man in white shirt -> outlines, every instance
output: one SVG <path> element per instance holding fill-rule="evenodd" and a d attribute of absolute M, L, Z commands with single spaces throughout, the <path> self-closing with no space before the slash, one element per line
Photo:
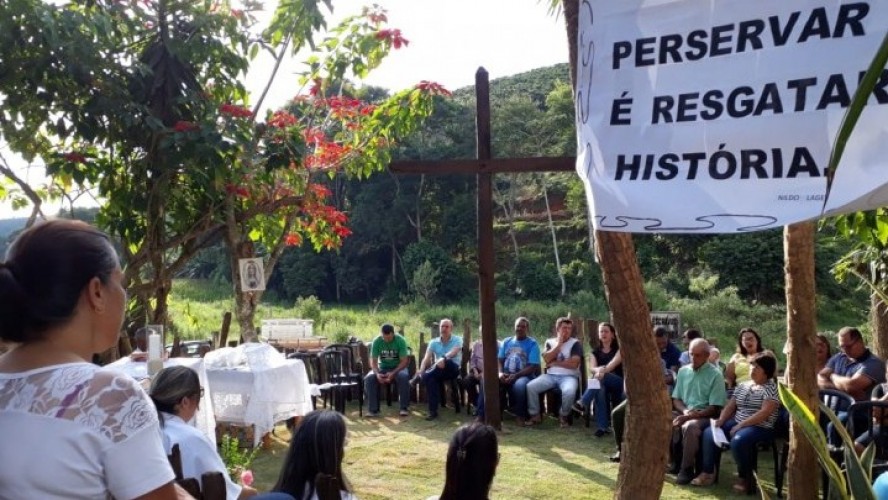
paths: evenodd
<path fill-rule="evenodd" d="M 542 355 L 546 365 L 546 372 L 527 384 L 527 401 L 529 418 L 524 425 L 530 426 L 541 423 L 539 395 L 555 387 L 559 387 L 561 392 L 560 425 L 566 428 L 569 424 L 568 417 L 571 411 L 571 407 L 576 397 L 579 381 L 579 368 L 583 355 L 582 345 L 577 339 L 572 337 L 573 325 L 569 318 L 561 317 L 556 322 L 556 336 L 547 340 L 545 344 L 546 352 Z"/>

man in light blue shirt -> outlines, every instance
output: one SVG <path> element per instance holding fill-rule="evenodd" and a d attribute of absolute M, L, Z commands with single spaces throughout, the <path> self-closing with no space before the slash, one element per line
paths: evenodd
<path fill-rule="evenodd" d="M 431 340 L 421 363 L 419 371 L 421 381 L 425 384 L 428 401 L 429 413 L 425 420 L 435 420 L 438 416 L 440 382 L 453 379 L 459 376 L 462 353 L 462 337 L 452 335 L 453 322 L 446 318 L 439 321 L 440 336 Z"/>

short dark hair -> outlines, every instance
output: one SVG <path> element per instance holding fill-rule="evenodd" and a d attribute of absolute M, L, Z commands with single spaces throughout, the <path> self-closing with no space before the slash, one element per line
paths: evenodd
<path fill-rule="evenodd" d="M 703 337 L 702 333 L 698 330 L 693 328 L 689 328 L 691 329 L 687 329 L 683 334 L 683 337 L 687 339 L 688 341 Z"/>
<path fill-rule="evenodd" d="M 384 334 L 391 334 L 395 332 L 394 327 L 390 324 L 383 324 L 381 328 L 381 333 Z"/>
<path fill-rule="evenodd" d="M 315 410 L 307 414 L 295 430 L 277 482 L 273 489 L 275 491 L 288 493 L 297 498 L 310 498 L 315 491 L 318 474 L 330 476 L 339 482 L 341 489 L 351 492 L 351 486 L 344 476 L 341 465 L 344 453 L 346 433 L 346 425 L 342 415 L 331 410 Z"/>
<path fill-rule="evenodd" d="M 850 340 L 854 340 L 854 341 L 862 339 L 862 335 L 859 329 L 853 327 L 847 326 L 840 329 L 837 335 L 846 334 L 850 336 Z"/>
<path fill-rule="evenodd" d="M 777 362 L 775 357 L 770 353 L 758 353 L 753 356 L 750 361 L 751 364 L 755 364 L 763 369 L 768 379 L 773 379 L 776 372 Z"/>
<path fill-rule="evenodd" d="M 573 325 L 573 321 L 568 317 L 559 317 L 556 321 L 556 329 L 560 328 L 561 325 L 565 323 Z"/>
<path fill-rule="evenodd" d="M 83 290 L 94 277 L 106 284 L 120 262 L 107 235 L 81 220 L 54 219 L 34 225 L 20 234 L 8 249 L 5 262 L 0 265 L 0 339 L 18 343 L 26 343 L 43 339 L 47 330 L 70 320 L 73 316 Z"/>
<path fill-rule="evenodd" d="M 653 327 L 653 333 L 655 337 L 661 337 L 668 336 L 668 331 L 664 326 L 660 325 Z"/>
<path fill-rule="evenodd" d="M 461 427 L 456 431 L 451 439 L 447 455 L 444 489 L 439 498 L 441 500 L 487 500 L 498 462 L 498 443 L 496 433 L 493 427 L 479 423 L 473 423 Z"/>

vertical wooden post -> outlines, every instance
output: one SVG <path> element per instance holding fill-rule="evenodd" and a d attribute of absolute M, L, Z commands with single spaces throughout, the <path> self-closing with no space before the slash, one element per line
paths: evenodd
<path fill-rule="evenodd" d="M 499 395 L 499 380 L 493 374 L 497 373 L 497 339 L 495 321 L 495 291 L 494 284 L 495 262 L 493 238 L 493 221 L 492 174 L 482 168 L 477 175 L 478 242 L 479 248 L 478 261 L 480 313 L 481 317 L 484 373 L 483 380 L 485 400 L 485 416 L 488 424 L 497 429 L 501 429 L 501 419 Z M 477 70 L 475 81 L 477 107 L 476 112 L 477 158 L 482 161 L 491 159 L 490 105 L 489 100 L 489 84 L 487 71 L 482 67 Z"/>

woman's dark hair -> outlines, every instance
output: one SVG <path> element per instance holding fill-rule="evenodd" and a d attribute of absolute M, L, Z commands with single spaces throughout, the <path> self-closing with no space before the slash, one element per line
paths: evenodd
<path fill-rule="evenodd" d="M 452 437 L 447 454 L 445 486 L 438 500 L 487 500 L 499 459 L 497 437 L 494 428 L 485 424 L 473 423 L 459 428 Z"/>
<path fill-rule="evenodd" d="M 773 354 L 769 352 L 767 353 L 759 353 L 754 355 L 750 361 L 750 364 L 754 364 L 763 369 L 768 379 L 773 379 L 775 375 L 777 366 L 777 361 Z"/>
<path fill-rule="evenodd" d="M 106 283 L 119 261 L 107 235 L 82 221 L 58 219 L 36 224 L 19 235 L 8 249 L 5 262 L 0 263 L 0 339 L 11 342 L 24 343 L 41 340 L 48 329 L 64 323 L 73 316 L 83 290 L 92 279 L 98 277 L 102 283 Z"/>
<path fill-rule="evenodd" d="M 172 366 L 163 369 L 157 374 L 151 384 L 149 394 L 157 410 L 161 426 L 164 426 L 164 417 L 159 413 L 164 412 L 169 414 L 178 415 L 177 407 L 185 397 L 200 397 L 201 391 L 199 376 L 193 369 L 183 366 Z"/>
<path fill-rule="evenodd" d="M 328 484 L 329 479 L 339 483 L 341 489 L 351 492 L 351 486 L 344 476 L 341 466 L 344 453 L 346 430 L 345 421 L 339 413 L 329 410 L 316 410 L 307 414 L 295 430 L 277 482 L 272 491 L 289 493 L 298 500 L 310 498 L 316 491 L 321 500 L 327 500 L 320 495 L 325 491 L 317 491 L 316 480 L 320 474 Z"/>
<path fill-rule="evenodd" d="M 603 326 L 607 327 L 613 335 L 612 345 L 611 346 L 613 350 L 619 350 L 619 343 L 616 334 L 616 330 L 612 323 L 604 322 L 599 324 L 599 328 Z M 590 340 L 592 337 L 590 335 Z"/>
<path fill-rule="evenodd" d="M 826 335 L 822 333 L 818 333 L 816 336 L 817 339 L 823 342 L 826 346 L 827 349 L 826 356 L 828 360 L 832 355 L 832 352 L 831 343 L 829 339 Z"/>
<path fill-rule="evenodd" d="M 752 328 L 748 327 L 741 329 L 737 337 L 737 352 L 745 356 L 749 355 L 751 353 L 748 353 L 742 342 L 743 335 L 746 333 L 751 333 L 756 338 L 757 348 L 757 353 L 760 353 L 764 351 L 764 349 L 760 335 Z"/>

